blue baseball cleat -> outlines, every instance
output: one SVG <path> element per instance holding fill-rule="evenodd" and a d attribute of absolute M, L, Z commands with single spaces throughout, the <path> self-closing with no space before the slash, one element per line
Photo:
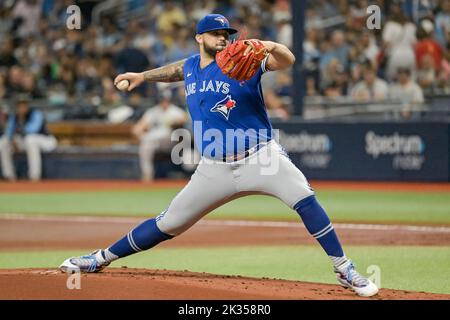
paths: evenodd
<path fill-rule="evenodd" d="M 59 267 L 60 270 L 67 273 L 81 272 L 84 273 L 92 273 L 101 271 L 104 268 L 110 264 L 106 262 L 101 250 L 99 249 L 91 253 L 92 254 L 76 257 L 72 257 L 65 260 Z"/>
<path fill-rule="evenodd" d="M 342 265 L 338 267 L 334 267 L 334 272 L 336 273 L 337 279 L 343 287 L 353 289 L 359 296 L 366 297 L 370 297 L 375 295 L 378 293 L 378 289 L 376 285 L 370 280 L 360 274 L 356 271 L 353 263 L 349 260 Z"/>

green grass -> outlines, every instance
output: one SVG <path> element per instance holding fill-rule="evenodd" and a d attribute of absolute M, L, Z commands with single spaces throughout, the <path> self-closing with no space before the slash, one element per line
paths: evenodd
<path fill-rule="evenodd" d="M 319 200 L 334 221 L 422 223 L 450 224 L 450 193 L 389 192 L 371 191 L 350 191 L 318 190 L 317 195 Z M 126 215 L 153 216 L 165 209 L 176 194 L 179 189 L 167 189 L 165 190 L 139 191 L 79 192 L 12 193 L 0 193 L 0 213 L 45 214 L 89 215 Z M 277 199 L 265 196 L 251 196 L 236 200 L 217 209 L 207 217 L 214 218 L 298 220 L 298 215 Z"/>
<path fill-rule="evenodd" d="M 271 246 L 269 247 L 236 247 L 203 248 L 182 248 L 166 249 L 156 248 L 148 252 L 142 253 L 114 262 L 112 266 L 119 267 L 125 265 L 129 267 L 158 269 L 183 270 L 221 274 L 276 278 L 314 282 L 329 283 L 336 283 L 329 260 L 318 246 Z M 367 267 L 371 265 L 379 266 L 381 273 L 381 287 L 387 288 L 450 294 L 450 247 L 415 247 L 347 246 L 346 251 L 347 255 L 353 258 L 357 265 L 360 272 L 367 275 Z M 55 267 L 69 256 L 87 253 L 83 251 L 35 251 L 33 252 L 0 252 L 0 268 Z"/>

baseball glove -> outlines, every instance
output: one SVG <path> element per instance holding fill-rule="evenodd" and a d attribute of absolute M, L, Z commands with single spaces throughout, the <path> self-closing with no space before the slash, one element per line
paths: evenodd
<path fill-rule="evenodd" d="M 268 54 L 267 50 L 261 41 L 256 39 L 248 39 L 246 40 L 239 40 L 231 44 L 226 48 L 216 54 L 216 62 L 224 74 L 233 79 L 240 81 L 244 81 L 248 80 L 254 76 L 261 64 Z"/>

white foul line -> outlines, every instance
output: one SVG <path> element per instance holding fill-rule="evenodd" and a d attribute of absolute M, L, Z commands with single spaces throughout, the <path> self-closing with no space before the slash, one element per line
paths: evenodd
<path fill-rule="evenodd" d="M 333 226 L 338 229 L 369 230 L 394 231 L 431 232 L 450 233 L 450 227 L 439 227 L 423 226 L 399 225 L 366 224 L 333 223 Z M 264 221 L 254 221 L 232 220 L 209 220 L 198 222 L 207 225 L 246 227 L 268 227 L 291 228 L 297 228 L 301 227 L 304 228 L 304 224 L 297 222 L 286 222 Z"/>
<path fill-rule="evenodd" d="M 130 224 L 140 222 L 149 218 L 141 217 L 136 217 L 84 216 L 65 216 L 33 215 L 6 213 L 8 214 L 0 214 L 0 220 L 25 220 L 30 221 L 57 222 L 92 223 L 115 223 L 122 224 L 126 223 Z M 393 225 L 371 224 L 333 223 L 334 227 L 338 229 L 361 230 L 394 231 L 424 232 L 437 233 L 450 233 L 450 227 L 438 226 Z M 262 221 L 240 220 L 201 220 L 196 224 L 206 226 L 218 226 L 241 227 L 291 228 L 306 228 L 301 222 Z"/>

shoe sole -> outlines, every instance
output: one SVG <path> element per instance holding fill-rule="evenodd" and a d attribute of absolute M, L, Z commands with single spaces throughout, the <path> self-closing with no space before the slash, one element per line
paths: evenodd
<path fill-rule="evenodd" d="M 362 297 L 370 297 L 376 295 L 379 291 L 378 287 L 372 282 L 369 279 L 369 285 L 366 286 L 362 288 L 357 287 L 349 285 L 349 284 L 339 279 L 338 278 L 339 283 L 345 288 L 353 290 L 356 294 Z"/>
<path fill-rule="evenodd" d="M 97 273 L 101 271 L 107 266 L 110 264 L 105 265 L 93 271 L 85 271 L 81 269 L 76 265 L 73 264 L 70 260 L 74 258 L 75 257 L 72 257 L 67 259 L 57 268 L 63 272 L 68 273 Z"/>
<path fill-rule="evenodd" d="M 59 270 L 65 273 L 80 273 L 81 271 L 81 269 L 77 266 L 71 263 L 71 261 L 69 261 L 73 258 L 67 258 L 58 268 Z"/>

